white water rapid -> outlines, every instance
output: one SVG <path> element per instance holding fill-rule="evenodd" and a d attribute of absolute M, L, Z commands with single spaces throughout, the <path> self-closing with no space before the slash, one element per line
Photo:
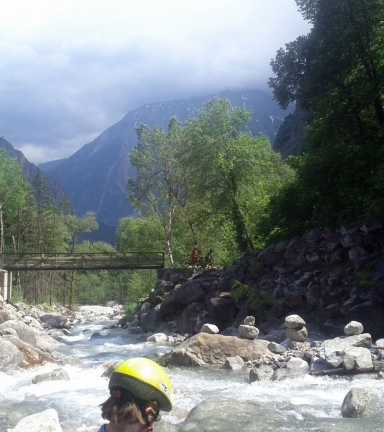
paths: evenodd
<path fill-rule="evenodd" d="M 258 427 L 253 430 L 278 431 L 384 431 L 384 414 L 374 419 L 342 419 L 340 407 L 346 394 L 352 387 L 368 388 L 374 391 L 380 401 L 384 403 L 384 380 L 363 378 L 347 379 L 324 377 L 312 377 L 308 375 L 304 378 L 281 381 L 265 381 L 248 383 L 249 370 L 234 372 L 226 369 L 180 368 L 167 368 L 175 391 L 174 399 L 176 408 L 170 415 L 164 415 L 163 420 L 174 424 L 183 421 L 187 412 L 200 402 L 214 396 L 226 397 L 241 401 L 255 401 L 260 404 L 256 414 Z M 107 364 L 134 356 L 145 356 L 156 359 L 158 355 L 170 351 L 173 346 L 148 343 L 137 343 L 122 329 L 104 330 L 111 322 L 77 325 L 68 336 L 61 337 L 65 344 L 60 351 L 67 355 L 74 355 L 80 358 L 81 364 L 63 366 L 70 377 L 70 381 L 50 381 L 32 385 L 32 379 L 38 374 L 51 371 L 59 366 L 50 364 L 33 369 L 22 371 L 15 371 L 11 374 L 0 373 L 0 432 L 5 432 L 16 425 L 20 419 L 28 415 L 53 407 L 57 411 L 64 432 L 75 431 L 83 427 L 102 425 L 102 421 L 98 405 L 108 397 L 108 379 L 101 376 Z M 90 339 L 93 332 L 101 333 L 100 337 Z"/>

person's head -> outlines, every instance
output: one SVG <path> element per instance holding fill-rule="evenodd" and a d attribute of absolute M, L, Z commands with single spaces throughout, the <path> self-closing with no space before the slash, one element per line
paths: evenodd
<path fill-rule="evenodd" d="M 168 376 L 162 367 L 153 361 L 145 358 L 130 358 L 118 365 L 113 372 L 109 383 L 109 387 L 111 396 L 101 405 L 102 415 L 103 418 L 109 420 L 111 424 L 116 426 L 116 430 L 124 432 L 126 431 L 139 432 L 150 431 L 152 422 L 160 419 L 159 410 L 168 411 L 172 410 L 172 387 Z"/>
<path fill-rule="evenodd" d="M 198 250 L 198 246 L 196 245 L 194 245 L 193 249 Z"/>

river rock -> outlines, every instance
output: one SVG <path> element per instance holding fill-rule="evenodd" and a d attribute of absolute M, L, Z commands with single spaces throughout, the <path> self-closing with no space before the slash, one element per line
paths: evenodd
<path fill-rule="evenodd" d="M 240 325 L 238 328 L 238 330 L 240 338 L 249 339 L 255 339 L 257 338 L 259 334 L 259 330 L 254 326 L 250 325 Z"/>
<path fill-rule="evenodd" d="M 164 333 L 156 333 L 154 334 L 149 336 L 147 339 L 148 342 L 159 343 L 166 342 L 168 338 L 166 334 Z"/>
<path fill-rule="evenodd" d="M 277 354 L 282 354 L 286 352 L 287 350 L 286 348 L 279 344 L 274 342 L 270 342 L 268 345 L 268 348 L 272 353 Z"/>
<path fill-rule="evenodd" d="M 372 391 L 365 389 L 358 388 L 354 388 L 349 391 L 346 395 L 343 401 L 341 408 L 341 413 L 344 418 L 348 418 L 369 417 L 377 413 L 381 408 L 380 403 L 376 395 Z"/>
<path fill-rule="evenodd" d="M 0 310 L 0 324 L 1 324 L 12 319 L 10 315 L 4 310 Z"/>
<path fill-rule="evenodd" d="M 156 331 L 156 330 L 162 322 L 163 320 L 161 315 L 160 310 L 161 305 L 159 304 L 153 308 L 141 314 L 140 315 L 140 328 L 145 332 L 152 332 Z"/>
<path fill-rule="evenodd" d="M 230 369 L 233 370 L 242 370 L 244 366 L 244 362 L 242 358 L 238 356 L 234 356 L 236 357 L 227 357 L 225 361 L 224 368 Z"/>
<path fill-rule="evenodd" d="M 296 314 L 293 314 L 286 317 L 284 323 L 285 327 L 289 329 L 299 329 L 306 325 L 306 323 L 300 316 Z"/>
<path fill-rule="evenodd" d="M 273 368 L 267 365 L 263 365 L 258 368 L 252 368 L 249 373 L 249 381 L 251 382 L 269 380 L 271 379 L 274 372 Z"/>
<path fill-rule="evenodd" d="M 200 432 L 205 431 L 209 432 L 220 431 L 233 431 L 252 432 L 264 430 L 262 425 L 260 428 L 256 426 L 260 403 L 253 401 L 240 402 L 233 399 L 218 397 L 213 397 L 202 402 L 195 406 L 189 413 L 185 421 L 176 425 L 161 421 L 156 426 L 156 432 L 179 432 L 183 431 L 194 432 Z"/>
<path fill-rule="evenodd" d="M 307 327 L 303 327 L 298 330 L 293 328 L 287 328 L 286 331 L 286 337 L 290 340 L 296 342 L 305 342 L 308 336 L 308 332 L 306 328 Z"/>
<path fill-rule="evenodd" d="M 359 370 L 363 369 L 368 370 L 372 370 L 374 366 L 372 360 L 371 352 L 368 348 L 358 347 L 348 347 L 344 349 L 343 358 L 343 367 L 348 370 Z"/>
<path fill-rule="evenodd" d="M 65 344 L 59 342 L 54 339 L 48 335 L 46 334 L 37 334 L 35 335 L 36 339 L 36 348 L 40 349 L 42 351 L 49 353 L 51 353 L 57 350 L 57 349 Z"/>
<path fill-rule="evenodd" d="M 50 314 L 45 314 L 40 316 L 40 320 L 44 323 L 50 326 L 50 327 L 60 329 L 65 327 L 67 323 L 67 318 L 63 316 Z"/>
<path fill-rule="evenodd" d="M 324 341 L 324 357 L 328 368 L 338 368 L 342 366 L 344 359 L 343 357 L 345 349 L 349 347 L 358 347 L 371 348 L 372 342 L 371 335 L 367 333 L 362 333 L 364 334 L 345 337 L 340 337 L 333 339 Z"/>
<path fill-rule="evenodd" d="M 11 341 L 1 338 L 0 339 L 0 372 L 6 372 L 21 366 L 24 359 L 23 355 L 18 349 Z"/>
<path fill-rule="evenodd" d="M 356 321 L 350 321 L 344 328 L 344 332 L 346 336 L 358 335 L 363 333 L 363 325 L 360 323 Z"/>
<path fill-rule="evenodd" d="M 47 410 L 28 416 L 24 418 L 17 424 L 15 428 L 8 430 L 11 432 L 62 432 L 57 412 L 53 409 L 47 409 Z"/>
<path fill-rule="evenodd" d="M 297 377 L 305 375 L 309 370 L 309 366 L 307 362 L 298 357 L 292 357 L 287 363 L 286 368 L 291 378 L 292 377 Z"/>
<path fill-rule="evenodd" d="M 53 371 L 36 375 L 32 380 L 32 384 L 37 384 L 41 382 L 48 381 L 61 380 L 65 380 L 69 381 L 71 379 L 70 378 L 68 374 L 65 370 L 61 368 L 58 368 L 54 370 Z"/>
<path fill-rule="evenodd" d="M 207 323 L 205 323 L 201 328 L 201 330 L 199 331 L 211 334 L 218 334 L 219 332 L 219 328 L 215 325 Z"/>
<path fill-rule="evenodd" d="M 244 325 L 255 326 L 255 317 L 251 316 L 247 316 L 244 320 L 243 323 Z"/>
<path fill-rule="evenodd" d="M 269 353 L 268 346 L 269 342 L 262 340 L 255 340 L 243 339 L 231 336 L 213 335 L 206 333 L 199 333 L 186 340 L 176 347 L 169 353 L 165 354 L 158 362 L 164 366 L 171 365 L 187 366 L 194 365 L 224 365 L 226 357 L 240 356 L 245 361 L 256 360 Z"/>
<path fill-rule="evenodd" d="M 54 362 L 54 359 L 48 354 L 14 336 L 10 336 L 7 340 L 8 340 L 22 353 L 23 357 L 23 361 L 21 366 L 24 368 L 33 367 L 38 365 L 42 365 L 49 361 L 50 362 Z"/>
<path fill-rule="evenodd" d="M 27 325 L 20 321 L 13 320 L 9 320 L 0 325 L 0 330 L 8 328 L 12 328 L 13 329 L 17 332 L 19 339 L 29 344 L 30 345 L 35 346 L 36 344 L 36 339 L 34 330 Z"/>

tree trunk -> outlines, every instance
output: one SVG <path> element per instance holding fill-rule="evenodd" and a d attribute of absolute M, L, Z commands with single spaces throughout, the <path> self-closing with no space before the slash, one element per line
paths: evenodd
<path fill-rule="evenodd" d="M 171 268 L 172 267 L 174 266 L 173 252 L 172 241 L 172 218 L 174 210 L 174 207 L 173 209 L 169 211 L 168 222 L 168 226 L 166 236 L 166 241 Z"/>
<path fill-rule="evenodd" d="M 72 310 L 73 310 L 74 302 L 74 300 L 75 278 L 76 271 L 74 270 L 72 271 L 71 272 L 71 282 L 70 286 L 69 305 L 69 309 Z"/>

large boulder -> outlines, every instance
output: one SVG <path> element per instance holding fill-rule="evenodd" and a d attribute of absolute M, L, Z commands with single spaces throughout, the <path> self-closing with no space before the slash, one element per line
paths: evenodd
<path fill-rule="evenodd" d="M 358 347 L 348 347 L 344 350 L 343 359 L 343 367 L 348 370 L 372 370 L 374 367 L 370 350 L 368 348 Z"/>
<path fill-rule="evenodd" d="M 45 411 L 30 415 L 22 419 L 14 428 L 9 430 L 11 432 L 62 432 L 57 412 L 53 409 L 47 409 Z"/>
<path fill-rule="evenodd" d="M 53 328 L 57 328 L 59 329 L 64 328 L 67 324 L 67 318 L 63 316 L 50 314 L 45 314 L 40 316 L 40 320 L 44 323 L 48 325 Z"/>
<path fill-rule="evenodd" d="M 23 354 L 23 361 L 21 365 L 24 368 L 32 367 L 44 364 L 48 362 L 55 362 L 53 358 L 48 354 L 29 344 L 14 336 L 11 336 L 7 339 Z"/>
<path fill-rule="evenodd" d="M 145 332 L 152 332 L 156 331 L 156 330 L 163 321 L 162 316 L 160 312 L 160 305 L 156 305 L 155 307 L 150 309 L 146 312 L 140 315 L 140 328 Z"/>
<path fill-rule="evenodd" d="M 324 357 L 328 368 L 338 368 L 343 366 L 345 350 L 350 347 L 356 347 L 371 348 L 372 343 L 372 339 L 370 334 L 364 333 L 363 334 L 346 337 L 340 337 L 333 339 L 324 341 Z"/>
<path fill-rule="evenodd" d="M 203 303 L 192 303 L 184 309 L 182 313 L 177 317 L 173 320 L 176 324 L 179 333 L 184 334 L 184 333 L 193 334 L 197 333 L 196 328 L 197 324 L 201 322 L 201 320 L 205 317 L 206 313 Z M 202 324 L 198 325 L 199 329 L 200 330 Z"/>
<path fill-rule="evenodd" d="M 51 353 L 55 351 L 60 347 L 65 345 L 66 344 L 57 341 L 50 336 L 46 334 L 36 334 L 36 348 L 37 348 L 47 353 Z"/>
<path fill-rule="evenodd" d="M 12 342 L 2 338 L 0 338 L 0 372 L 6 372 L 21 366 L 24 358 L 22 353 L 18 349 Z"/>
<path fill-rule="evenodd" d="M 242 339 L 232 336 L 215 335 L 206 333 L 200 333 L 183 342 L 172 351 L 161 358 L 160 363 L 165 366 L 170 365 L 188 366 L 193 365 L 203 366 L 204 365 L 224 365 L 227 357 L 239 356 L 245 361 L 256 360 L 266 354 L 271 354 L 268 348 L 269 342 L 262 340 L 257 340 Z"/>
<path fill-rule="evenodd" d="M 381 404 L 379 400 L 375 394 L 371 391 L 366 389 L 358 388 L 352 388 L 346 395 L 343 401 L 341 409 L 342 415 L 345 418 L 370 417 L 378 413 L 381 409 Z"/>
<path fill-rule="evenodd" d="M 29 344 L 30 345 L 35 346 L 36 344 L 36 338 L 34 330 L 32 328 L 20 321 L 14 320 L 9 320 L 0 325 L 0 330 L 6 329 L 9 328 L 13 329 L 17 332 L 19 339 Z"/>
<path fill-rule="evenodd" d="M 197 405 L 189 412 L 187 417 L 184 422 L 174 425 L 162 421 L 156 424 L 156 432 L 180 432 L 184 431 L 193 432 L 210 431 L 208 432 L 219 431 L 234 431 L 251 432 L 267 430 L 266 424 L 260 424 L 260 403 L 253 401 L 240 402 L 233 399 L 219 397 L 215 397 L 210 399 L 205 400 Z"/>
<path fill-rule="evenodd" d="M 191 279 L 180 286 L 170 291 L 166 297 L 164 302 L 161 303 L 160 312 L 163 318 L 171 318 L 180 311 L 180 306 L 187 306 L 193 303 L 202 303 L 206 295 L 200 285 L 199 281 L 195 279 Z"/>

